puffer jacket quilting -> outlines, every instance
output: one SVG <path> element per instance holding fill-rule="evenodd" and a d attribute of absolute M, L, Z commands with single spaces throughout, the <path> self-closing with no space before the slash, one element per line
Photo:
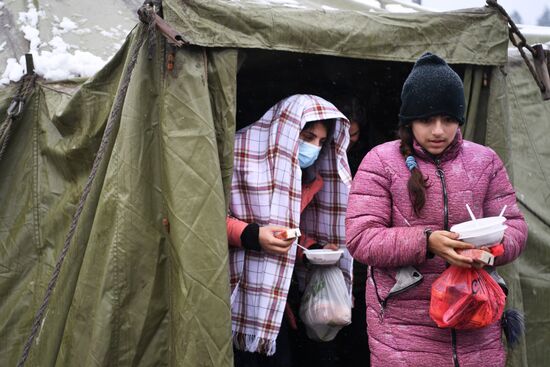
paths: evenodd
<path fill-rule="evenodd" d="M 368 331 L 372 366 L 453 366 L 451 338 L 451 330 L 438 328 L 429 316 L 431 283 L 446 269 L 446 262 L 438 257 L 427 259 L 425 229 L 437 230 L 444 229 L 442 184 L 436 173 L 436 162 L 415 142 L 415 155 L 420 169 L 428 181 L 425 206 L 419 216 L 415 215 L 408 195 L 407 184 L 410 174 L 399 151 L 399 141 L 393 141 L 381 145 L 370 151 L 361 164 L 352 184 L 346 219 L 346 236 L 349 250 L 355 259 L 372 266 L 379 295 L 383 300 L 394 284 L 397 268 L 414 265 L 424 277 L 419 285 L 389 299 L 383 312 L 376 296 L 372 279 L 369 274 L 366 291 Z M 525 246 L 527 227 L 516 203 L 515 193 L 501 160 L 491 149 L 462 139 L 459 131 L 455 140 L 440 158 L 439 167 L 444 171 L 447 191 L 449 227 L 470 219 L 465 205 L 469 204 L 476 217 L 496 216 L 506 204 L 507 227 L 504 238 L 505 254 L 497 259 L 495 265 L 503 265 L 517 258 Z M 460 366 L 504 366 L 505 355 L 501 340 L 501 330 L 498 322 L 483 329 L 456 331 L 457 352 Z"/>

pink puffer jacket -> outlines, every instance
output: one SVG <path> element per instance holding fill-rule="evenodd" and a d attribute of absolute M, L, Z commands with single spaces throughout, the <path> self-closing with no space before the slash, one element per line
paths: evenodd
<path fill-rule="evenodd" d="M 420 169 L 428 181 L 426 204 L 419 218 L 414 213 L 408 195 L 407 184 L 410 174 L 399 151 L 399 141 L 392 141 L 376 147 L 365 157 L 353 181 L 346 218 L 346 235 L 349 250 L 355 259 L 372 266 L 379 297 L 384 300 L 395 282 L 396 270 L 412 264 L 423 276 L 423 281 L 416 286 L 389 298 L 383 310 L 376 294 L 373 280 L 369 271 L 366 294 L 368 331 L 372 366 L 455 366 L 454 358 L 460 366 L 505 366 L 505 356 L 499 322 L 482 329 L 453 331 L 438 328 L 429 315 L 431 283 L 446 269 L 446 262 L 439 257 L 427 258 L 425 229 L 444 230 L 444 190 L 442 180 L 436 173 L 437 164 L 415 143 L 415 156 Z M 527 226 L 516 204 L 515 193 L 502 162 L 491 149 L 462 139 L 459 130 L 456 139 L 437 162 L 444 175 L 448 212 L 448 227 L 470 219 L 465 205 L 469 204 L 476 217 L 496 216 L 506 204 L 507 227 L 504 238 L 505 254 L 496 259 L 496 265 L 501 265 L 512 261 L 519 256 L 525 245 L 527 233 Z"/>

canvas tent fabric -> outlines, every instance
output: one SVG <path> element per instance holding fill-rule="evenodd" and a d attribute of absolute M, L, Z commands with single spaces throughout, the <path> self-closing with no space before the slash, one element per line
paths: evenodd
<path fill-rule="evenodd" d="M 174 72 L 166 72 L 162 37 L 142 48 L 112 143 L 95 182 L 51 302 L 26 365 L 33 366 L 165 366 L 232 366 L 232 353 L 225 215 L 232 167 L 233 137 L 235 128 L 238 57 L 241 48 L 255 48 L 392 61 L 412 61 L 429 49 L 453 63 L 466 64 L 467 121 L 464 134 L 495 149 L 515 172 L 544 150 L 539 146 L 516 165 L 515 154 L 524 146 L 510 134 L 519 121 L 510 116 L 507 77 L 504 71 L 508 41 L 505 21 L 496 11 L 484 8 L 448 13 L 387 14 L 356 2 L 340 0 L 319 2 L 213 1 L 164 1 L 164 18 L 193 44 L 177 51 Z M 34 315 L 41 302 L 103 132 L 130 51 L 142 26 L 135 28 L 114 58 L 90 80 L 53 83 L 39 81 L 17 124 L 0 167 L 0 365 L 16 365 Z M 522 305 L 540 325 L 536 334 L 527 334 L 537 349 L 531 356 L 530 343 L 524 343 L 512 365 L 537 366 L 549 359 L 543 343 L 550 339 L 544 325 L 547 316 L 529 292 L 547 292 L 538 276 L 549 273 L 534 252 L 519 268 L 512 264 L 506 278 L 512 286 L 511 303 Z M 537 216 L 526 212 L 536 249 L 547 250 L 548 226 L 541 219 L 549 216 L 541 207 L 548 196 L 533 196 L 526 182 L 518 184 Z M 0 90 L 0 119 L 4 116 L 17 87 Z M 545 106 L 533 126 L 539 140 L 549 108 Z M 549 174 L 546 166 L 538 172 L 541 191 Z M 164 217 L 170 218 L 171 228 L 169 235 L 161 224 Z M 530 89 L 531 83 L 523 78 L 517 82 Z M 534 228 L 533 220 L 542 222 Z"/>
<path fill-rule="evenodd" d="M 232 141 L 234 102 L 230 97 L 234 83 L 236 56 L 234 51 L 182 52 L 193 65 L 169 83 L 161 84 L 159 50 L 153 60 L 142 50 L 124 105 L 121 119 L 108 158 L 104 161 L 89 198 L 51 303 L 27 364 L 32 366 L 167 365 L 231 365 L 231 341 L 225 214 L 224 181 L 228 183 L 232 148 L 224 146 Z M 3 365 L 16 365 L 34 314 L 40 304 L 82 188 L 101 137 L 131 45 L 135 42 L 135 33 L 106 67 L 74 92 L 45 83 L 38 86 L 25 108 L 0 167 L 4 173 L 0 185 L 2 193 L 1 300 L 1 340 L 0 359 Z M 164 216 L 171 218 L 171 232 L 169 238 L 160 223 Z M 11 100 L 9 90 L 2 94 L 2 114 Z"/>
<path fill-rule="evenodd" d="M 550 100 L 543 100 L 539 89 L 517 49 L 510 49 L 506 80 L 508 93 L 510 150 L 513 158 L 508 162 L 513 171 L 513 183 L 516 189 L 518 201 L 529 226 L 529 235 L 526 250 L 514 265 L 506 269 L 507 280 L 514 283 L 514 294 L 510 297 L 514 307 L 525 311 L 527 333 L 524 342 L 525 353 L 513 352 L 511 358 L 516 366 L 541 366 L 546 364 L 550 357 L 549 343 L 550 339 L 549 327 L 550 319 L 550 310 L 547 305 L 550 294 L 550 207 L 549 203 L 550 193 L 550 148 L 548 136 L 550 125 Z"/>
<path fill-rule="evenodd" d="M 253 0 L 235 1 L 225 0 L 213 2 L 170 0 L 164 2 L 165 18 L 169 23 L 176 25 L 176 29 L 193 44 L 209 47 L 233 47 L 269 49 L 393 61 L 414 61 L 427 49 L 433 49 L 450 63 L 462 63 L 484 65 L 503 65 L 506 61 L 506 50 L 508 39 L 504 37 L 507 31 L 506 24 L 499 13 L 480 8 L 444 13 L 421 11 L 413 13 L 390 13 L 349 0 L 336 0 L 288 2 Z"/>

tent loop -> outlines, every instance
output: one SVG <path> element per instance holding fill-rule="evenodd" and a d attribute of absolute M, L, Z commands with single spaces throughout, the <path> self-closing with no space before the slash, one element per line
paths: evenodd
<path fill-rule="evenodd" d="M 503 7 L 497 3 L 497 0 L 485 0 L 489 7 L 493 7 L 499 11 L 507 20 L 509 27 L 509 38 L 511 42 L 519 51 L 541 92 L 545 100 L 550 99 L 550 81 L 548 78 L 548 68 L 546 67 L 543 69 L 538 67 L 536 68 L 526 55 L 524 48 L 526 48 L 531 54 L 535 61 L 545 58 L 545 55 L 542 47 L 538 48 L 535 46 L 530 46 L 527 42 L 524 36 L 520 31 L 514 22 Z"/>
<path fill-rule="evenodd" d="M 536 44 L 532 46 L 536 50 L 536 54 L 534 57 L 534 63 L 535 69 L 541 81 L 544 85 L 545 89 L 541 91 L 543 95 L 544 100 L 550 100 L 550 80 L 549 59 L 548 52 L 546 52 L 541 44 Z"/>
<path fill-rule="evenodd" d="M 33 71 L 24 75 L 21 81 L 17 92 L 6 112 L 6 118 L 0 127 L 0 161 L 1 161 L 12 132 L 14 120 L 23 112 L 25 103 L 27 99 L 32 93 L 34 89 L 37 75 Z"/>
<path fill-rule="evenodd" d="M 187 40 L 161 17 L 156 13 L 158 4 L 156 5 L 149 1 L 146 1 L 138 10 L 139 19 L 143 22 L 147 24 L 153 24 L 161 33 L 166 39 L 168 43 L 176 47 L 181 47 L 190 43 L 188 40 Z"/>
<path fill-rule="evenodd" d="M 188 44 L 190 43 L 185 39 L 159 15 L 156 13 L 161 13 L 161 2 L 145 1 L 143 5 L 138 10 L 139 19 L 143 22 L 149 25 L 148 43 L 149 45 L 149 59 L 152 59 L 152 57 L 156 43 L 156 36 L 153 30 L 157 29 L 166 39 L 170 47 L 167 58 L 167 70 L 172 73 L 175 63 L 176 49 Z"/>
<path fill-rule="evenodd" d="M 58 280 L 63 262 L 67 254 L 78 225 L 79 220 L 92 187 L 93 182 L 105 155 L 109 148 L 112 133 L 116 128 L 121 118 L 122 109 L 134 68 L 137 62 L 139 53 L 146 37 L 148 30 L 147 25 L 142 25 L 137 31 L 137 37 L 132 47 L 124 73 L 119 85 L 115 99 L 97 152 L 89 175 L 84 187 L 75 211 L 73 214 L 70 227 L 66 236 L 63 247 L 55 265 L 51 278 L 49 282 L 42 302 L 34 317 L 30 334 L 24 345 L 21 357 L 16 367 L 23 367 L 27 361 L 34 340 L 38 334 L 43 322 L 44 316 L 49 304 L 50 298 L 54 290 Z"/>

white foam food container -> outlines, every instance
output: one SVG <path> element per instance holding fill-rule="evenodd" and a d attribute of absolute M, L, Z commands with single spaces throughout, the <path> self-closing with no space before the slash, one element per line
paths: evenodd
<path fill-rule="evenodd" d="M 458 233 L 462 235 L 471 234 L 476 234 L 481 233 L 486 230 L 492 227 L 497 227 L 503 224 L 507 219 L 503 216 L 494 216 L 492 217 L 487 217 L 460 223 L 455 225 L 450 228 L 450 231 Z"/>
<path fill-rule="evenodd" d="M 331 265 L 337 263 L 341 257 L 344 251 L 341 249 L 337 250 L 323 249 L 315 249 L 313 250 L 308 250 L 304 251 L 307 258 L 312 264 L 321 265 Z"/>
<path fill-rule="evenodd" d="M 494 245 L 500 242 L 504 236 L 504 232 L 507 227 L 506 225 L 499 225 L 498 227 L 490 228 L 483 231 L 478 231 L 478 233 L 470 234 L 466 235 L 460 235 L 459 239 L 464 242 L 472 244 L 477 247 Z"/>

